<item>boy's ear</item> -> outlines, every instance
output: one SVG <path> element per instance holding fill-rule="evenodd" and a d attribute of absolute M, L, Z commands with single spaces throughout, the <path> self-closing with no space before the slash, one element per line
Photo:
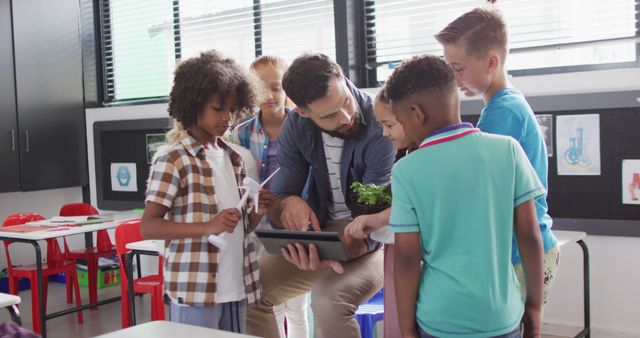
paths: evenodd
<path fill-rule="evenodd" d="M 419 125 L 425 125 L 427 118 L 426 110 L 418 104 L 414 102 L 411 106 L 411 111 L 413 115 L 413 117 L 418 124 Z"/>
<path fill-rule="evenodd" d="M 488 56 L 487 72 L 491 74 L 495 73 L 499 68 L 501 63 L 500 57 L 494 52 L 490 52 Z"/>

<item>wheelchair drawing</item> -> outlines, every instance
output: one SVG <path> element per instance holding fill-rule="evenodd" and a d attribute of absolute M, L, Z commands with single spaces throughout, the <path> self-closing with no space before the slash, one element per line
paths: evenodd
<path fill-rule="evenodd" d="M 592 164 L 584 148 L 583 137 L 583 128 L 576 128 L 576 137 L 570 137 L 570 147 L 565 151 L 564 156 L 565 161 L 571 165 L 578 165 L 586 167 Z"/>

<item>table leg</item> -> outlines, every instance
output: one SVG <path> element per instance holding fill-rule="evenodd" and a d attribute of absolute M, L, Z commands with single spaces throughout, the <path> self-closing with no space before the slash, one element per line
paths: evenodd
<path fill-rule="evenodd" d="M 583 284 L 584 318 L 584 329 L 575 337 L 581 337 L 590 338 L 590 297 L 590 281 L 589 258 L 589 253 L 588 248 L 586 244 L 583 240 L 578 240 L 577 242 L 580 246 L 583 252 Z"/>
<path fill-rule="evenodd" d="M 91 248 L 94 246 L 93 243 L 93 232 L 86 232 L 85 234 L 84 232 L 85 244 L 85 248 Z"/>
<path fill-rule="evenodd" d="M 136 261 L 138 269 L 137 270 L 137 274 L 138 278 L 140 278 L 142 277 L 141 272 L 141 260 L 140 255 L 136 255 Z"/>
<path fill-rule="evenodd" d="M 130 315 L 130 319 L 132 326 L 136 326 L 135 307 L 135 303 L 133 280 L 133 267 L 132 267 L 134 252 L 130 252 L 125 254 L 126 260 L 126 264 L 128 287 L 129 309 Z M 137 268 L 140 269 L 140 267 Z"/>

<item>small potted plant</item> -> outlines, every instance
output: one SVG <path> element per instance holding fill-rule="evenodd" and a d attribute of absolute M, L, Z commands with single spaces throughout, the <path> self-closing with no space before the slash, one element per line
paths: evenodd
<path fill-rule="evenodd" d="M 391 203 L 391 198 L 390 185 L 363 184 L 360 182 L 353 182 L 351 186 L 352 196 L 355 206 L 352 212 L 352 217 L 354 218 L 360 215 L 378 213 L 390 207 Z"/>

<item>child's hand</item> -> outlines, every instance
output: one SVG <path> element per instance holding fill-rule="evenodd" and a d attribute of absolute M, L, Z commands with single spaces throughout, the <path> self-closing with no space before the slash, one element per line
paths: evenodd
<path fill-rule="evenodd" d="M 233 232 L 239 221 L 241 219 L 241 215 L 240 211 L 235 208 L 230 208 L 222 210 L 215 218 L 209 222 L 209 226 L 207 230 L 207 234 L 219 234 L 225 232 Z"/>
<path fill-rule="evenodd" d="M 522 318 L 522 323 L 524 327 L 523 334 L 523 338 L 541 338 L 541 311 L 538 307 L 525 306 L 525 311 Z"/>
<path fill-rule="evenodd" d="M 262 216 L 266 214 L 271 206 L 272 206 L 275 199 L 275 195 L 270 191 L 265 189 L 261 189 L 259 193 L 259 202 L 257 215 Z"/>
<path fill-rule="evenodd" d="M 348 238 L 359 239 L 363 239 L 367 237 L 370 233 L 386 225 L 380 219 L 379 214 L 372 214 L 370 215 L 362 215 L 355 218 L 352 222 L 348 224 L 344 231 L 344 236 Z"/>

